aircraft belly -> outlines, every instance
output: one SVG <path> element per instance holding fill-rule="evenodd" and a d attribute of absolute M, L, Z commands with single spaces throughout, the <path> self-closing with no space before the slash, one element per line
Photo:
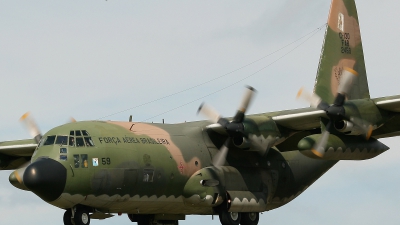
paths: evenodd
<path fill-rule="evenodd" d="M 163 213 L 174 214 L 212 214 L 212 207 L 187 207 L 183 201 L 182 196 L 174 197 L 176 196 L 170 196 L 166 197 L 165 195 L 158 197 L 154 195 L 149 197 L 136 195 L 132 197 L 125 195 L 124 196 L 116 195 L 111 196 L 105 195 L 96 196 L 92 195 L 85 196 L 79 195 L 71 195 L 67 193 L 63 193 L 60 198 L 53 202 L 50 203 L 60 208 L 71 208 L 78 203 L 93 207 L 105 213 L 119 213 L 117 212 L 136 214 L 159 214 Z"/>

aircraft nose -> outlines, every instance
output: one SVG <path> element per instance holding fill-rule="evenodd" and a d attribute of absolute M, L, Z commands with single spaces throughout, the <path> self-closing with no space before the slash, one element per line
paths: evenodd
<path fill-rule="evenodd" d="M 56 200 L 62 193 L 64 189 L 66 182 L 67 172 L 65 167 L 61 164 L 53 159 L 44 158 L 36 161 L 29 165 L 25 170 L 23 177 L 23 182 L 26 187 L 37 195 L 45 201 L 50 202 Z"/>

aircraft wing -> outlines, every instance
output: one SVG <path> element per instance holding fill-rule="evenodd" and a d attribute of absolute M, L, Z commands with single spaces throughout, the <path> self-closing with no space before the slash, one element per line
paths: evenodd
<path fill-rule="evenodd" d="M 16 169 L 25 163 L 29 161 L 31 157 L 37 146 L 37 143 L 32 139 L 27 139 L 23 140 L 9 141 L 4 142 L 0 142 L 0 170 Z"/>
<path fill-rule="evenodd" d="M 396 95 L 396 96 L 383 97 L 374 99 L 372 99 L 378 107 L 379 108 L 389 111 L 394 112 L 400 112 L 400 95 Z"/>
<path fill-rule="evenodd" d="M 308 130 L 314 129 L 320 127 L 320 117 L 327 117 L 325 111 L 311 108 L 304 108 L 302 109 L 291 110 L 281 111 L 277 112 L 270 115 L 277 124 L 290 129 L 299 131 Z"/>
<path fill-rule="evenodd" d="M 396 136 L 400 136 L 400 114 L 398 115 L 394 115 L 394 117 L 392 118 L 381 127 L 374 131 L 372 135 L 376 138 L 383 138 Z M 395 95 L 397 96 L 380 97 L 382 98 L 371 99 L 374 101 L 378 108 L 391 112 L 398 113 L 400 113 L 400 95 Z"/>
<path fill-rule="evenodd" d="M 294 130 L 301 131 L 311 130 L 320 127 L 320 118 L 323 117 L 327 118 L 326 114 L 323 110 L 319 110 L 311 108 L 302 108 L 304 109 L 289 110 L 277 112 L 272 113 L 268 114 L 278 125 Z M 392 119 L 384 124 L 383 126 L 373 131 L 372 136 L 375 138 L 383 138 L 396 136 L 400 136 L 400 114 L 398 115 L 394 115 Z M 391 96 L 372 99 L 378 108 L 387 111 L 395 113 L 395 114 L 400 113 L 400 94 L 395 96 Z"/>

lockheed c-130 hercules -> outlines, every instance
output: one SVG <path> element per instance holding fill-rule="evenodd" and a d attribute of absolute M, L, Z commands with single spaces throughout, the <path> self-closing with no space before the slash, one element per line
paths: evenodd
<path fill-rule="evenodd" d="M 111 217 L 113 213 L 126 214 L 131 221 L 140 225 L 161 224 L 176 224 L 187 215 L 218 215 L 222 225 L 256 225 L 259 221 L 259 213 L 280 207 L 294 199 L 340 160 L 363 160 L 375 157 L 389 149 L 377 139 L 399 135 L 400 128 L 400 95 L 370 99 L 357 13 L 354 0 L 333 0 L 329 15 L 323 48 L 313 94 L 300 90 L 297 96 L 308 101 L 312 107 L 251 115 L 245 115 L 254 92 L 253 87 L 248 87 L 238 110 L 233 118 L 224 118 L 204 103 L 197 112 L 210 120 L 177 124 L 163 124 L 104 121 L 73 122 L 53 128 L 42 136 L 30 116 L 26 113 L 21 119 L 28 127 L 34 139 L 30 140 L 9 141 L 0 143 L 0 169 L 13 171 L 8 179 L 15 187 L 32 192 L 48 203 L 65 210 L 64 225 L 88 225 L 92 219 L 105 219 Z"/>

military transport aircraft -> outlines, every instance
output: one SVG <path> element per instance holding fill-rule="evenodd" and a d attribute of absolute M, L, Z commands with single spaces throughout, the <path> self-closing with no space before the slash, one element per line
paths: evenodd
<path fill-rule="evenodd" d="M 108 121 L 93 121 L 73 122 L 53 128 L 42 136 L 28 113 L 21 118 L 31 132 L 34 139 L 0 142 L 0 168 L 4 170 L 14 170 L 9 177 L 10 182 L 19 189 L 31 191 L 45 201 L 64 210 L 64 225 L 88 225 L 92 219 L 107 219 L 115 213 L 126 214 L 130 220 L 140 225 L 159 224 L 176 224 L 187 215 L 218 215 L 222 225 L 256 225 L 259 221 L 259 213 L 282 206 L 294 199 L 340 160 L 361 160 L 373 158 L 390 149 L 377 139 L 399 135 L 400 129 L 400 95 L 370 99 L 357 13 L 354 0 L 333 0 L 330 11 L 314 92 L 299 90 L 298 97 L 308 101 L 312 107 L 251 115 L 245 115 L 255 90 L 248 86 L 238 110 L 232 119 L 223 117 L 208 105 L 202 104 L 197 112 L 210 120 L 177 124 L 162 124 Z"/>

